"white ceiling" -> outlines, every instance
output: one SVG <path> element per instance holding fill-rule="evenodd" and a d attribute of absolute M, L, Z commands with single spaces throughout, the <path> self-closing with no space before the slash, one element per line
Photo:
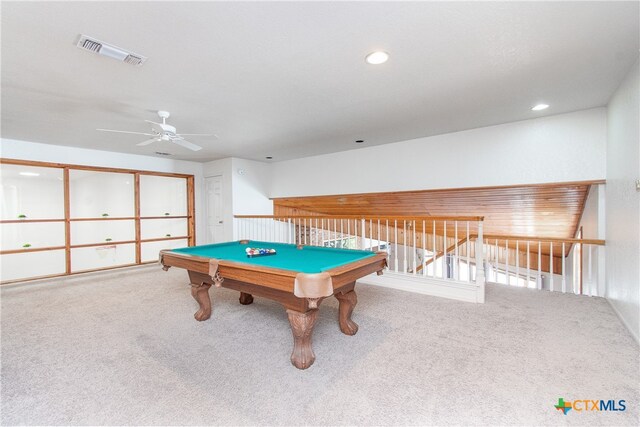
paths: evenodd
<path fill-rule="evenodd" d="M 272 155 L 275 161 L 357 148 L 355 139 L 364 139 L 369 146 L 605 105 L 639 53 L 639 2 L 287 2 L 275 3 L 259 2 L 2 2 L 2 137 L 63 145 L 149 155 L 166 150 L 179 159 L 204 161 L 231 156 L 260 160 Z M 197 153 L 163 142 L 144 147 L 135 146 L 144 136 L 96 132 L 96 127 L 148 132 L 145 119 L 156 120 L 159 108 L 173 113 L 168 122 L 184 133 L 218 133 L 219 139 L 194 137 L 189 140 L 206 147 Z M 80 50 L 74 45 L 81 33 L 149 57 L 143 66 L 135 67 Z M 364 63 L 365 54 L 378 48 L 390 52 L 390 61 L 378 67 Z M 541 100 L 551 105 L 548 110 L 533 113 L 529 108 Z"/>

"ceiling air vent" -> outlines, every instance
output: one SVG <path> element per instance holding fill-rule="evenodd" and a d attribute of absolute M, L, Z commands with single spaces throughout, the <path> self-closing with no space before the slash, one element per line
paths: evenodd
<path fill-rule="evenodd" d="M 80 35 L 80 38 L 77 44 L 77 47 L 85 50 L 115 59 L 131 65 L 138 66 L 142 65 L 146 60 L 147 58 L 141 55 L 130 52 L 120 48 L 89 37 L 84 35 Z"/>
<path fill-rule="evenodd" d="M 135 55 L 129 54 L 124 60 L 124 62 L 131 65 L 136 65 L 134 66 L 140 65 L 144 62 L 144 58 Z"/>

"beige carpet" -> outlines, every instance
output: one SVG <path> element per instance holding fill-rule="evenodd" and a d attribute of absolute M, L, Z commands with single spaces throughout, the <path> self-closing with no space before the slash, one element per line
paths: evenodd
<path fill-rule="evenodd" d="M 638 425 L 639 394 L 639 348 L 603 299 L 494 286 L 488 288 L 487 304 L 478 305 L 362 285 L 357 286 L 359 301 L 353 316 L 361 328 L 355 337 L 344 336 L 338 329 L 336 300 L 323 302 L 314 336 L 315 364 L 306 371 L 298 371 L 289 362 L 292 340 L 285 312 L 278 304 L 257 297 L 251 306 L 239 305 L 237 292 L 212 289 L 214 308 L 211 320 L 199 323 L 192 316 L 197 307 L 188 290 L 186 271 L 173 269 L 165 273 L 156 266 L 1 289 L 2 349 L 2 424 L 130 424 L 319 425 L 423 425 L 427 424 L 502 425 Z M 559 397 L 566 399 L 626 399 L 626 412 L 562 413 L 553 408 Z"/>

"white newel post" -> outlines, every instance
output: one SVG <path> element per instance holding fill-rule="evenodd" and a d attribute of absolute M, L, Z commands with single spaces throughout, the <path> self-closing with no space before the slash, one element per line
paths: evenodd
<path fill-rule="evenodd" d="M 478 303 L 485 303 L 485 275 L 483 255 L 483 222 L 478 220 L 478 235 L 476 241 L 475 255 L 476 261 L 476 284 L 478 288 Z"/>

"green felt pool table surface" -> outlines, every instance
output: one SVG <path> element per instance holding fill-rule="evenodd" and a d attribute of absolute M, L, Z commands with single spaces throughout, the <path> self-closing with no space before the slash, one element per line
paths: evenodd
<path fill-rule="evenodd" d="M 172 252 L 188 255 L 229 261 L 304 273 L 319 273 L 360 260 L 371 257 L 376 254 L 369 251 L 311 246 L 299 246 L 292 244 L 277 243 L 249 240 L 251 241 L 238 241 L 173 249 Z M 246 253 L 246 248 L 276 249 L 276 255 L 248 257 Z"/>

